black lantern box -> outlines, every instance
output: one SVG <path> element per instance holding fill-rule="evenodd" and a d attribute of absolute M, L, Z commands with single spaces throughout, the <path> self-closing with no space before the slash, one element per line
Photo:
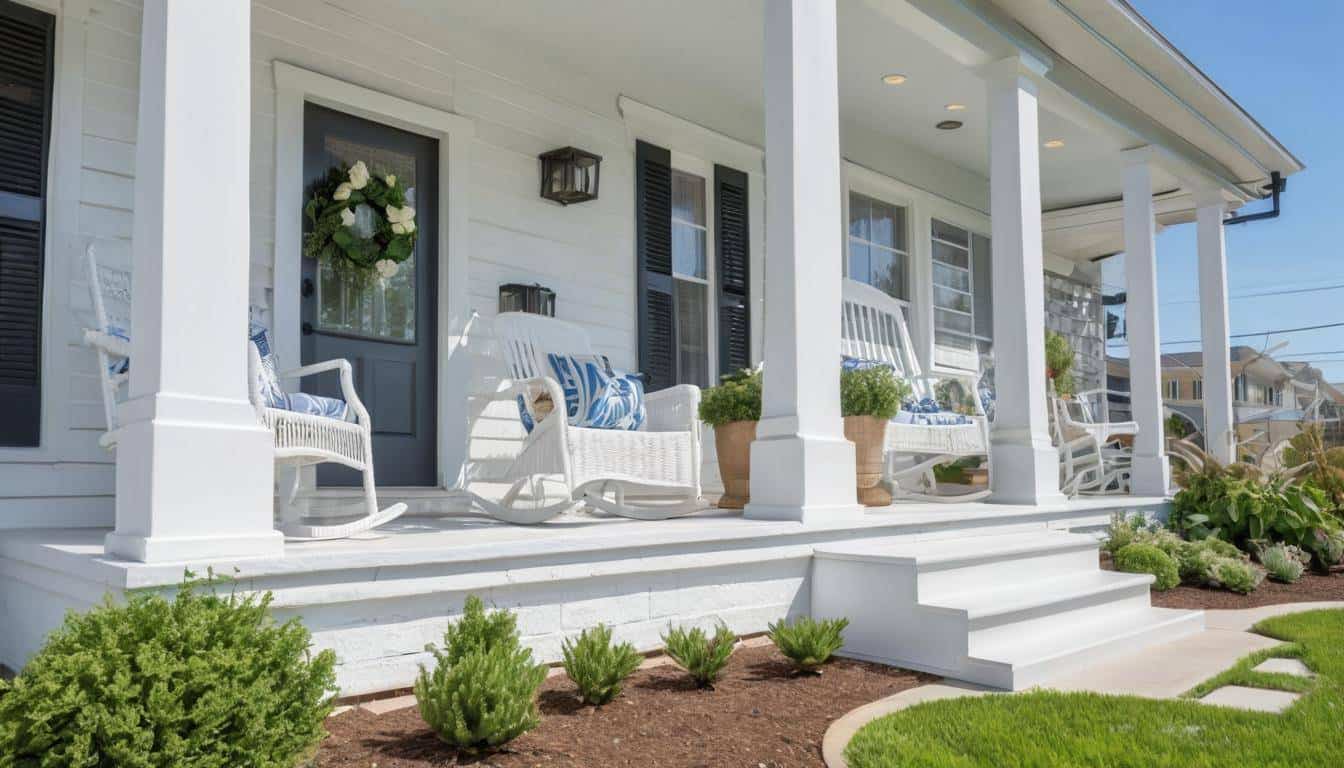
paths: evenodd
<path fill-rule="evenodd" d="M 541 197 L 567 205 L 596 199 L 598 195 L 601 157 L 573 147 L 566 147 L 541 154 L 539 158 L 541 162 Z"/>
<path fill-rule="evenodd" d="M 514 283 L 499 286 L 499 304 L 498 308 L 500 312 L 525 312 L 555 317 L 555 292 L 538 284 L 529 285 Z"/>

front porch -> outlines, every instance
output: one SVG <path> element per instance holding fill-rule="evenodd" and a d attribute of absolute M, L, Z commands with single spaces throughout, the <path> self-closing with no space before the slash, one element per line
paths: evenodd
<path fill-rule="evenodd" d="M 188 569 L 233 575 L 242 589 L 273 591 L 276 618 L 301 617 L 319 647 L 338 651 L 338 686 L 348 696 L 406 687 L 428 657 L 424 645 L 436 642 L 469 593 L 517 612 L 523 638 L 542 661 L 558 661 L 561 641 L 600 621 L 644 652 L 658 648 L 669 623 L 710 625 L 722 619 L 738 634 L 762 633 L 770 621 L 811 613 L 814 547 L 879 539 L 885 544 L 967 538 L 967 552 L 1005 535 L 1058 531 L 1097 532 L 1116 511 L 1164 517 L 1168 501 L 1151 497 L 1088 497 L 1051 505 L 905 503 L 871 511 L 859 518 L 807 524 L 753 520 L 717 510 L 666 521 L 634 521 L 573 513 L 539 526 L 516 526 L 473 515 L 403 519 L 351 540 L 287 544 L 275 557 L 144 564 L 105 555 L 105 529 L 37 529 L 0 536 L 0 613 L 23 620 L 10 623 L 0 635 L 0 663 L 18 669 L 67 610 L 84 610 L 111 594 L 137 589 L 171 589 Z"/>

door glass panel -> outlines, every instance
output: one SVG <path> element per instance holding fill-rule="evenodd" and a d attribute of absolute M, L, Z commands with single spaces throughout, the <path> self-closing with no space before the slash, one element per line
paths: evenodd
<path fill-rule="evenodd" d="M 416 257 L 415 253 L 399 265 L 397 275 L 384 280 L 375 277 L 362 281 L 349 279 L 337 273 L 328 262 L 318 264 L 317 320 L 320 330 L 381 340 L 409 343 L 416 342 Z M 330 136 L 323 143 L 329 162 L 333 165 L 352 165 L 362 159 L 374 175 L 381 177 L 391 172 L 407 190 L 407 205 L 415 206 L 416 165 L 414 155 Z"/>

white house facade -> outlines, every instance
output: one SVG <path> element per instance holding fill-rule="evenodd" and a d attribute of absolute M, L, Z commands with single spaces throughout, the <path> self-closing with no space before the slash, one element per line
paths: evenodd
<path fill-rule="evenodd" d="M 688 0 L 681 3 L 403 0 L 359 6 L 302 0 L 0 0 L 0 117 L 17 127 L 0 152 L 0 460 L 0 664 L 19 669 L 65 612 L 135 588 L 164 588 L 209 565 L 275 594 L 279 614 L 303 616 L 320 646 L 337 648 L 346 694 L 402 687 L 469 592 L 518 609 L 524 636 L 550 660 L 567 634 L 601 620 L 646 649 L 670 621 L 724 620 L 749 633 L 782 616 L 845 609 L 856 585 L 886 582 L 906 600 L 874 623 L 857 622 L 853 653 L 1014 688 L 1056 667 L 1017 665 L 1005 626 L 1057 637 L 1075 623 L 1088 631 L 1054 644 L 1059 660 L 1191 630 L 1198 617 L 1151 613 L 1144 585 L 1092 577 L 1088 539 L 1059 531 L 1095 529 L 1117 508 L 1163 515 L 1170 481 L 1163 447 L 1155 231 L 1188 222 L 1197 228 L 1204 360 L 1229 360 L 1224 219 L 1304 165 L 1122 0 Z M 502 287 L 537 284 L 553 292 L 556 317 L 580 327 L 615 368 L 644 372 L 648 388 L 714 384 L 720 375 L 765 361 L 762 417 L 751 453 L 751 501 L 741 514 L 712 509 L 678 520 L 634 521 L 577 514 L 530 526 L 505 525 L 473 511 L 472 496 L 508 487 L 503 472 L 525 435 L 514 403 L 493 397 L 509 377 L 493 333 Z M 904 312 L 917 359 L 931 374 L 994 370 L 988 501 L 861 508 L 838 404 L 843 281 L 874 285 Z M 344 357 L 372 420 L 379 503 L 409 505 L 397 523 L 346 541 L 287 542 L 274 520 L 289 496 L 307 518 L 341 520 L 362 503 L 356 475 L 327 467 L 277 468 L 272 435 L 249 400 L 247 321 L 268 327 L 277 359 L 287 368 Z M 1098 258 L 1124 251 L 1134 442 L 1129 495 L 1066 499 L 1049 419 L 1044 330 L 1068 332 L 1099 386 L 1105 379 Z M 329 165 L 363 159 L 412 188 L 420 231 L 414 265 L 372 288 L 347 285 L 303 254 L 307 190 Z M 94 321 L 89 251 L 132 276 L 129 385 L 116 411 L 116 450 L 108 451 L 98 357 L 82 342 Z M 883 630 L 894 615 L 919 624 L 943 571 L 969 585 L 1036 574 L 1029 607 L 982 624 L 928 620 L 927 633 Z M 567 146 L 600 156 L 596 199 L 565 206 L 542 197 L 538 156 Z M 1231 368 L 1204 370 L 1203 404 L 1212 453 L 1230 458 L 1234 446 Z M 697 444 L 708 494 L 717 481 L 709 432 Z"/>

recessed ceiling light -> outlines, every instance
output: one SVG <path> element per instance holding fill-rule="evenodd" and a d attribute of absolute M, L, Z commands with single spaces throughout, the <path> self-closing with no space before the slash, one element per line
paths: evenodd
<path fill-rule="evenodd" d="M 1065 147 L 1065 142 L 1061 139 L 1052 139 L 1047 141 L 1043 145 L 1045 148 L 1054 149 Z"/>
<path fill-rule="evenodd" d="M 967 108 L 966 105 L 957 103 L 950 103 L 945 106 L 946 111 L 963 111 Z"/>
<path fill-rule="evenodd" d="M 936 127 L 941 130 L 954 130 L 963 126 L 962 121 L 954 120 L 945 120 L 937 123 Z"/>
<path fill-rule="evenodd" d="M 907 80 L 907 76 L 902 74 L 893 73 L 891 74 L 887 74 L 882 77 L 883 82 L 889 85 L 899 85 L 904 84 Z"/>

